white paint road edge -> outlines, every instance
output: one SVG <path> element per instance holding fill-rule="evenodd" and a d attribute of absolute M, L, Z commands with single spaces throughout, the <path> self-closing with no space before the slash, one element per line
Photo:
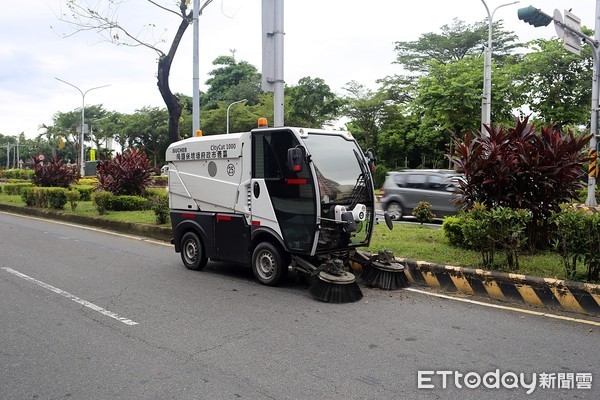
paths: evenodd
<path fill-rule="evenodd" d="M 18 277 L 31 282 L 53 292 L 84 306 L 116 320 L 130 326 L 138 325 L 138 323 L 127 318 L 119 316 L 119 315 L 78 297 L 70 293 L 38 280 L 8 267 L 1 267 L 1 269 Z"/>
<path fill-rule="evenodd" d="M 473 304 L 481 306 L 534 315 L 544 317 L 574 322 L 596 326 L 600 326 L 600 322 L 577 318 L 573 318 L 555 314 L 540 312 L 514 307 L 498 305 L 489 303 L 446 295 L 413 288 L 405 288 L 405 290 L 426 295 Z M 159 245 L 172 247 L 172 245 L 164 242 L 110 231 L 87 226 L 40 218 L 5 212 L 0 212 L 1 213 L 13 216 L 43 221 L 93 231 L 100 232 L 112 235 L 150 243 Z"/>

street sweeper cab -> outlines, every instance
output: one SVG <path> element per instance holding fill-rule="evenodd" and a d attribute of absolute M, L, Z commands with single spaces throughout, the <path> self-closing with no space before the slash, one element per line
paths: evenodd
<path fill-rule="evenodd" d="M 375 200 L 370 168 L 374 161 L 372 154 L 365 155 L 349 132 L 287 127 L 268 128 L 264 127 L 241 133 L 193 137 L 171 144 L 167 150 L 169 183 L 168 190 L 175 249 L 188 269 L 199 270 L 205 266 L 208 259 L 250 265 L 256 278 L 265 285 L 277 285 L 291 269 L 314 278 L 311 292 L 316 299 L 331 302 L 346 302 L 359 300 L 363 296 L 348 266 L 352 261 L 360 263 L 366 259 L 357 249 L 369 245 L 375 222 Z"/>

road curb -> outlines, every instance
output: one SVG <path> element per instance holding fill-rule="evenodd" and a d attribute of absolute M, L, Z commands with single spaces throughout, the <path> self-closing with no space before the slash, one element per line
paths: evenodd
<path fill-rule="evenodd" d="M 509 301 L 529 304 L 533 306 L 563 310 L 596 316 L 600 316 L 600 285 L 532 276 L 507 273 L 439 264 L 396 257 L 396 260 L 405 266 L 405 274 L 412 285 L 427 287 L 448 292 L 458 292 L 469 295 L 489 298 L 501 301 Z M 97 217 L 78 216 L 54 210 L 0 204 L 0 211 L 51 219 L 116 231 L 122 233 L 146 237 L 168 242 L 172 237 L 172 228 L 166 227 L 107 220 Z"/>
<path fill-rule="evenodd" d="M 497 300 L 525 303 L 532 306 L 563 310 L 596 316 L 600 316 L 600 285 L 532 276 L 445 265 L 400 258 L 395 259 L 406 266 L 405 273 L 411 284 L 429 287 L 449 292 L 457 292 L 474 296 L 481 296 Z"/>
<path fill-rule="evenodd" d="M 141 236 L 169 242 L 172 237 L 172 229 L 169 227 L 165 227 L 146 224 L 142 224 L 109 220 L 98 217 L 80 216 L 54 210 L 17 206 L 4 204 L 0 204 L 0 211 L 4 211 L 14 213 L 62 221 L 77 224 L 110 230 L 131 235 Z"/>

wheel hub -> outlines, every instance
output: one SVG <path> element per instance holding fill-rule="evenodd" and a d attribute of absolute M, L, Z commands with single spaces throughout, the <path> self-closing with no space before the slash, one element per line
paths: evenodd
<path fill-rule="evenodd" d="M 258 258 L 258 271 L 261 276 L 266 279 L 270 278 L 274 274 L 275 270 L 275 260 L 272 254 L 268 252 L 262 252 Z"/>
<path fill-rule="evenodd" d="M 197 257 L 198 251 L 197 244 L 193 241 L 188 241 L 185 245 L 184 251 L 185 253 L 186 258 L 191 262 L 189 263 L 193 263 Z"/>

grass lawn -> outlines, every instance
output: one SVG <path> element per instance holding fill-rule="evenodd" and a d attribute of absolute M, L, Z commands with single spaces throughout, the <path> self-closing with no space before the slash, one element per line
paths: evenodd
<path fill-rule="evenodd" d="M 479 253 L 450 246 L 447 241 L 441 229 L 432 227 L 413 224 L 394 224 L 394 228 L 391 232 L 384 223 L 380 223 L 376 225 L 370 248 L 366 250 L 374 253 L 383 249 L 392 250 L 396 256 L 406 258 L 473 268 L 481 268 L 481 257 Z M 561 257 L 554 253 L 549 252 L 534 255 L 524 254 L 519 255 L 520 270 L 509 272 L 561 279 L 565 279 L 565 271 Z M 71 211 L 70 206 L 66 204 L 64 212 L 73 213 L 78 215 L 89 216 L 127 222 L 150 224 L 156 224 L 154 211 L 110 212 L 100 217 L 93 203 L 89 202 L 79 202 L 75 211 Z M 0 203 L 21 206 L 26 206 L 19 196 L 11 196 L 0 193 Z M 496 253 L 497 270 L 507 272 L 505 260 L 503 253 Z M 582 266 L 579 266 L 577 280 L 584 280 L 585 272 Z"/>
<path fill-rule="evenodd" d="M 398 257 L 473 268 L 481 268 L 481 255 L 477 252 L 450 246 L 441 229 L 424 225 L 408 224 L 394 224 L 394 228 L 391 232 L 384 223 L 379 223 L 376 227 L 369 251 L 374 253 L 383 249 L 390 249 Z M 519 271 L 507 270 L 504 253 L 496 253 L 496 270 L 500 271 L 539 276 L 550 278 L 565 279 L 565 271 L 562 259 L 557 253 L 545 252 L 540 254 L 530 255 L 526 253 L 519 255 Z M 582 269 L 579 273 L 582 279 L 585 275 Z"/>

